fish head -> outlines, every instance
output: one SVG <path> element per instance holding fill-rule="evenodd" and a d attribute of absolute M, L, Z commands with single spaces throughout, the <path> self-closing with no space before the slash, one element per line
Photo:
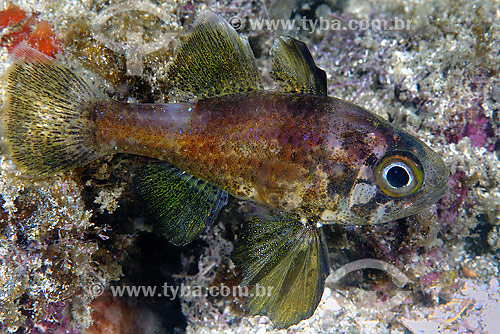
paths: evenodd
<path fill-rule="evenodd" d="M 447 192 L 447 187 L 449 172 L 440 156 L 424 143 L 412 135 L 396 128 L 386 121 L 377 119 L 380 123 L 373 130 L 368 126 L 359 128 L 360 136 L 367 158 L 361 158 L 354 153 L 347 154 L 350 160 L 347 176 L 344 180 L 329 189 L 328 194 L 335 206 L 332 210 L 325 210 L 321 215 L 321 220 L 325 223 L 338 223 L 350 225 L 363 225 L 384 223 L 416 214 L 434 203 Z"/>

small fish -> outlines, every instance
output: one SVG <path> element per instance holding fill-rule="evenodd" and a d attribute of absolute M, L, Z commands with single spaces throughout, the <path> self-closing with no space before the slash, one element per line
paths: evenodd
<path fill-rule="evenodd" d="M 124 103 L 111 100 L 67 67 L 52 60 L 21 52 L 7 73 L 5 123 L 5 136 L 10 143 L 12 159 L 21 167 L 43 176 L 61 172 L 86 164 L 104 155 L 123 153 L 152 157 L 159 160 L 139 170 L 138 187 L 147 206 L 155 217 L 158 232 L 177 245 L 188 244 L 211 225 L 230 195 L 262 207 L 271 214 L 245 222 L 232 258 L 243 267 L 244 284 L 274 288 L 267 294 L 253 294 L 247 301 L 251 314 L 267 314 L 278 328 L 285 328 L 311 316 L 319 303 L 329 271 L 328 252 L 321 226 L 334 223 L 359 225 L 383 223 L 414 214 L 437 201 L 445 193 L 449 173 L 440 157 L 421 141 L 365 109 L 334 97 L 327 97 L 326 73 L 316 66 L 306 44 L 290 37 L 277 37 L 271 50 L 273 62 L 272 76 L 278 86 L 277 91 L 265 91 L 249 44 L 225 21 L 211 12 L 204 12 L 197 18 L 193 29 L 169 69 L 168 75 L 172 90 L 186 102 L 157 104 Z"/>

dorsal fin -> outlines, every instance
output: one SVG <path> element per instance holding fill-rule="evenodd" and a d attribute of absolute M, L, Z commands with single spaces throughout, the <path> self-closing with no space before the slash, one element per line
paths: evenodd
<path fill-rule="evenodd" d="M 169 70 L 168 77 L 174 89 L 186 93 L 190 93 L 200 98 L 213 97 L 228 94 L 262 89 L 261 79 L 256 65 L 254 56 L 247 40 L 239 36 L 228 22 L 211 12 L 207 11 L 200 14 L 194 24 L 194 29 L 181 48 Z"/>
<path fill-rule="evenodd" d="M 305 43 L 288 36 L 278 36 L 275 40 L 270 52 L 273 59 L 273 65 L 271 73 L 271 77 L 273 78 L 283 91 L 313 95 L 317 95 L 326 96 L 327 92 L 326 72 L 316 66 L 311 54 Z"/>

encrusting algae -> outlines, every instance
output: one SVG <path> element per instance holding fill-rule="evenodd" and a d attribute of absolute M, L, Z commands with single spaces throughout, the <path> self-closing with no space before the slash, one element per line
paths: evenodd
<path fill-rule="evenodd" d="M 422 142 L 361 107 L 326 95 L 326 74 L 315 65 L 306 44 L 290 37 L 277 37 L 272 48 L 273 68 L 271 74 L 280 87 L 278 91 L 264 91 L 252 52 L 247 41 L 239 36 L 229 24 L 211 12 L 204 12 L 198 17 L 190 34 L 168 71 L 170 88 L 180 96 L 188 97 L 184 102 L 159 104 L 126 103 L 113 101 L 67 67 L 25 47 L 13 51 L 16 58 L 7 75 L 5 121 L 5 135 L 10 145 L 13 160 L 32 174 L 47 176 L 87 164 L 102 156 L 117 153 L 134 154 L 159 159 L 141 167 L 138 177 L 138 189 L 156 222 L 157 231 L 175 245 L 186 245 L 210 226 L 230 195 L 263 207 L 262 214 L 245 224 L 233 258 L 243 268 L 245 285 L 272 287 L 270 295 L 251 295 L 248 305 L 252 314 L 267 314 L 278 328 L 285 328 L 311 316 L 319 303 L 329 271 L 328 256 L 322 225 L 336 223 L 354 225 L 379 224 L 412 215 L 437 201 L 447 189 L 448 172 L 440 157 Z"/>

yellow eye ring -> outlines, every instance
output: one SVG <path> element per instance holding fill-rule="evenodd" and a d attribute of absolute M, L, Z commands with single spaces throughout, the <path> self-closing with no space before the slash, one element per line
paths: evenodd
<path fill-rule="evenodd" d="M 405 156 L 396 154 L 398 155 L 385 156 L 375 167 L 375 176 L 377 184 L 384 194 L 389 196 L 398 198 L 408 196 L 419 190 L 423 182 L 423 172 L 420 166 L 411 159 Z"/>

